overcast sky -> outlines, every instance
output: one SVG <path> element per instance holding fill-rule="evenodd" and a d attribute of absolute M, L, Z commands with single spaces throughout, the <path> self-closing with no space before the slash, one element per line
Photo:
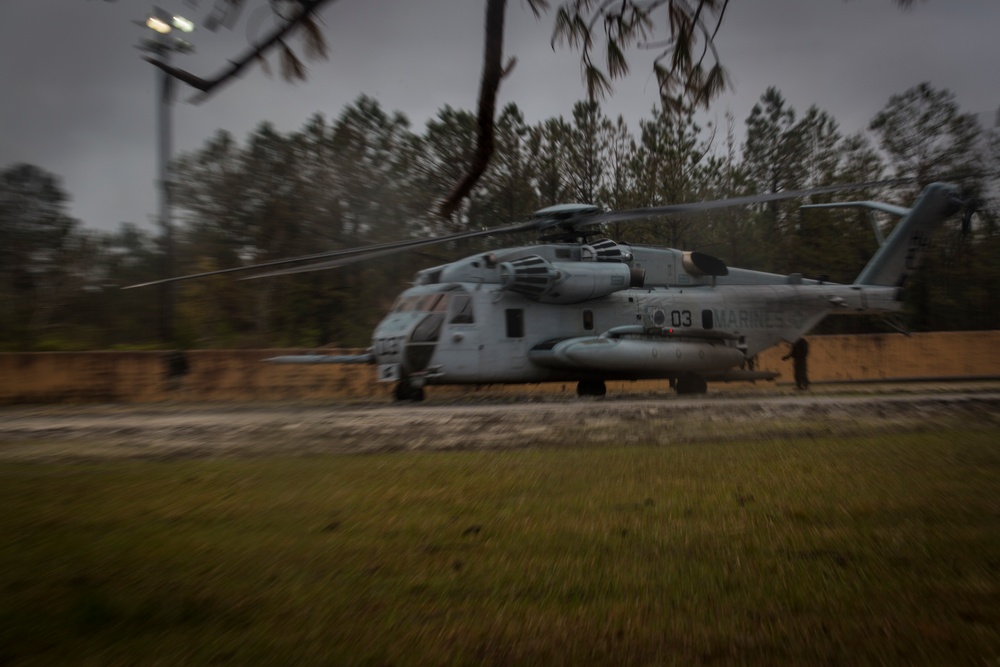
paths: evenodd
<path fill-rule="evenodd" d="M 20 161 L 35 164 L 57 175 L 71 198 L 70 213 L 89 228 L 112 229 L 125 220 L 149 228 L 158 203 L 155 186 L 156 142 L 154 67 L 142 61 L 135 47 L 145 30 L 132 22 L 145 17 L 155 4 L 199 20 L 211 10 L 212 0 L 160 0 L 148 3 L 137 0 L 0 0 L 0 169 Z M 741 125 L 767 86 L 775 86 L 801 115 L 812 103 L 832 114 L 846 134 L 863 129 L 891 96 L 923 81 L 954 93 L 962 110 L 992 118 L 1000 104 L 1000 0 L 925 0 L 909 11 L 898 10 L 889 0 L 732 0 L 716 44 L 729 71 L 736 89 L 716 101 L 709 115 L 721 121 L 730 110 Z M 189 88 L 173 108 L 176 152 L 196 149 L 220 128 L 242 140 L 260 121 L 270 121 L 283 131 L 297 130 L 316 112 L 335 117 L 362 93 L 376 98 L 386 110 L 404 112 L 418 133 L 443 105 L 475 110 L 482 56 L 484 0 L 336 0 L 321 13 L 330 50 L 329 60 L 309 63 L 309 80 L 293 85 L 264 75 L 258 67 L 199 105 L 188 104 Z M 552 116 L 570 116 L 573 104 L 585 96 L 576 52 L 550 49 L 551 15 L 537 22 L 521 0 L 509 0 L 506 53 L 518 57 L 518 65 L 501 87 L 500 104 L 515 102 L 532 124 Z M 191 39 L 198 51 L 175 58 L 176 65 L 207 78 L 248 46 L 248 39 L 270 27 L 265 0 L 252 0 L 234 31 L 196 31 Z M 623 115 L 633 131 L 658 101 L 649 54 L 631 56 L 632 74 L 604 104 L 605 114 Z"/>

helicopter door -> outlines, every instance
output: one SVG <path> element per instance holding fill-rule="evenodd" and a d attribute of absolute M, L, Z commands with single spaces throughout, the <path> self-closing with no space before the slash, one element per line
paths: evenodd
<path fill-rule="evenodd" d="M 430 313 L 420 321 L 413 330 L 404 352 L 404 365 L 409 372 L 417 372 L 425 370 L 428 366 L 434 353 L 439 338 L 444 316 L 440 313 Z"/>
<path fill-rule="evenodd" d="M 463 291 L 455 291 L 450 294 L 445 331 L 439 343 L 439 357 L 447 377 L 458 379 L 473 379 L 478 375 L 479 369 L 480 340 L 476 326 L 472 295 Z"/>

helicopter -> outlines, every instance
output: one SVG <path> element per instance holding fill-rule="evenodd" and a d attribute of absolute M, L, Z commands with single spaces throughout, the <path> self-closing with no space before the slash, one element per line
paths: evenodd
<path fill-rule="evenodd" d="M 423 401 L 426 386 L 576 382 L 578 396 L 605 396 L 607 380 L 665 379 L 680 394 L 704 394 L 710 381 L 773 380 L 779 373 L 753 369 L 753 358 L 768 347 L 799 340 L 829 314 L 893 315 L 902 309 L 903 286 L 918 264 L 935 231 L 951 216 L 968 205 L 955 185 L 936 183 L 927 186 L 910 209 L 874 201 L 844 201 L 810 207 L 862 207 L 899 216 L 900 220 L 851 285 L 730 267 L 720 259 L 701 252 L 615 242 L 599 233 L 602 224 L 789 199 L 897 182 L 885 181 L 621 211 L 605 211 L 588 204 L 562 204 L 540 209 L 528 221 L 492 228 L 322 253 L 150 282 L 132 287 L 253 269 L 268 269 L 254 278 L 328 269 L 448 241 L 532 231 L 541 234 L 538 244 L 477 253 L 459 260 L 420 270 L 373 332 L 371 348 L 356 355 L 284 355 L 266 361 L 295 364 L 344 363 L 374 364 L 379 382 L 395 383 L 396 400 Z"/>

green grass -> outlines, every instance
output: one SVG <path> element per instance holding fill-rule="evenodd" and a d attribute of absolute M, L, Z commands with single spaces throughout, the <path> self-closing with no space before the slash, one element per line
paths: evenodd
<path fill-rule="evenodd" d="M 0 463 L 0 664 L 368 664 L 372 665 L 475 664 L 998 664 L 1000 650 L 1000 429 L 929 429 L 923 433 L 643 446 L 525 449 L 506 451 L 54 464 Z"/>

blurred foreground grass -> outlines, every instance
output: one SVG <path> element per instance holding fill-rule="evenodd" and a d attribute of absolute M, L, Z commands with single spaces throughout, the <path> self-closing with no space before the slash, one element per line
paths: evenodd
<path fill-rule="evenodd" d="M 0 664 L 399 664 L 999 664 L 1000 636 L 1000 430 L 928 428 L 921 433 L 663 445 L 269 458 L 0 465 Z"/>

